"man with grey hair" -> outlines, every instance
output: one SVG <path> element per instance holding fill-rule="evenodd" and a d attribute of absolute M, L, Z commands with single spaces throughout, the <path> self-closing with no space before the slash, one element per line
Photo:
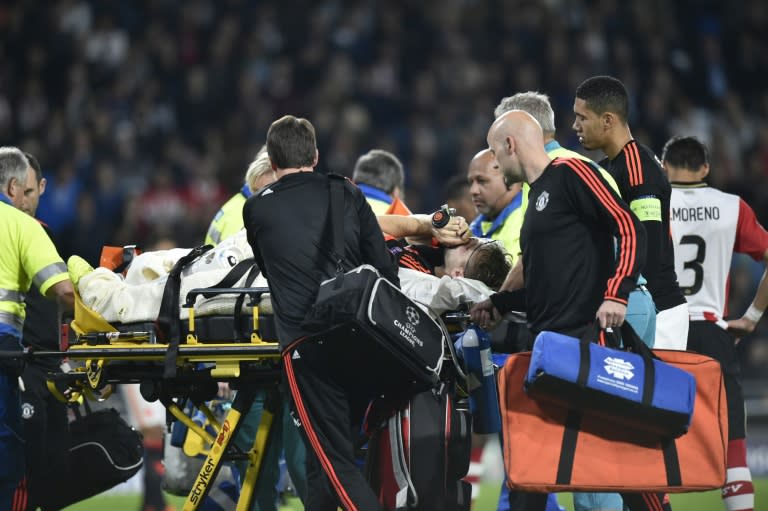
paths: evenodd
<path fill-rule="evenodd" d="M 376 215 L 393 214 L 407 215 L 412 213 L 402 201 L 404 185 L 404 171 L 402 163 L 395 155 L 387 151 L 379 149 L 374 149 L 359 157 L 354 168 L 352 179 L 358 186 L 365 196 L 367 201 Z"/>
<path fill-rule="evenodd" d="M 71 309 L 74 303 L 74 291 L 65 265 L 53 244 L 39 223 L 20 209 L 25 206 L 24 192 L 30 166 L 29 159 L 16 147 L 0 147 L 0 260 L 0 352 L 22 352 L 21 339 L 26 313 L 24 299 L 32 284 L 44 295 Z M 15 486 L 23 476 L 24 454 L 18 379 L 22 368 L 19 359 L 1 358 L 0 363 L 0 461 L 0 509 L 10 509 Z"/>
<path fill-rule="evenodd" d="M 249 164 L 241 190 L 229 199 L 216 214 L 210 225 L 205 238 L 205 244 L 217 245 L 225 239 L 243 228 L 242 210 L 246 200 L 256 192 L 265 186 L 275 181 L 275 172 L 270 166 L 265 144 L 258 151 L 253 161 Z"/>

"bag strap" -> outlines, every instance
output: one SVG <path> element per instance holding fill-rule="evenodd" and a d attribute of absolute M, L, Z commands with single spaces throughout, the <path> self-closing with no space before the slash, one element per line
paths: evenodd
<path fill-rule="evenodd" d="M 239 262 L 223 277 L 221 281 L 214 285 L 208 287 L 207 289 L 218 288 L 231 288 L 250 270 L 255 266 L 255 257 L 250 257 Z M 207 299 L 218 295 L 218 293 L 203 293 L 200 295 Z"/>
<path fill-rule="evenodd" d="M 330 211 L 329 218 L 331 222 L 330 227 L 333 241 L 332 252 L 332 256 L 336 264 L 336 275 L 339 276 L 343 275 L 344 269 L 344 239 L 344 212 L 345 208 L 344 181 L 339 178 L 329 177 L 329 205 Z M 341 286 L 341 279 L 337 279 L 336 287 Z"/>
<path fill-rule="evenodd" d="M 570 409 L 565 421 L 557 470 L 555 484 L 562 485 L 570 485 L 572 477 L 578 438 L 581 429 L 582 413 L 574 409 Z M 667 486 L 674 487 L 682 486 L 680 463 L 675 438 L 666 438 L 661 440 L 661 447 L 667 482 Z"/>
<path fill-rule="evenodd" d="M 240 321 L 242 317 L 242 306 L 245 300 L 246 294 L 239 294 L 236 299 L 234 307 L 234 338 L 244 342 L 248 337 L 240 330 Z M 260 270 L 257 264 L 253 264 L 250 269 L 245 279 L 243 288 L 249 288 L 253 282 L 260 273 Z"/>
<path fill-rule="evenodd" d="M 186 255 L 180 258 L 169 272 L 163 294 L 157 320 L 158 333 L 168 341 L 168 349 L 166 353 L 164 369 L 164 378 L 172 378 L 176 376 L 176 360 L 180 343 L 181 323 L 179 308 L 180 283 L 182 270 L 189 264 L 211 249 L 213 245 L 204 245 L 193 249 Z"/>

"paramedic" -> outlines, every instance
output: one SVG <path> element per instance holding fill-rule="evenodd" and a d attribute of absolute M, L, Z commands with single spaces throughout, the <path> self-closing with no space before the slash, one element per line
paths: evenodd
<path fill-rule="evenodd" d="M 69 448 L 67 407 L 49 392 L 46 383 L 46 373 L 59 371 L 60 359 L 33 360 L 24 365 L 22 377 L 24 387 L 21 391 L 21 406 L 25 439 L 35 439 L 25 443 L 26 475 L 17 488 L 14 500 L 14 511 L 22 511 L 27 509 L 48 508 L 46 501 L 47 494 L 43 484 L 50 468 L 50 460 L 59 456 Z M 41 295 L 34 286 L 26 295 L 25 304 L 26 319 L 23 329 L 23 346 L 43 350 L 59 350 L 58 333 L 60 323 L 57 304 Z M 34 218 L 39 204 L 40 197 L 45 191 L 47 181 L 42 175 L 41 167 L 32 154 L 25 153 L 30 165 L 27 171 L 26 182 L 18 208 Z"/>
<path fill-rule="evenodd" d="M 64 263 L 40 224 L 31 217 L 18 209 L 25 205 L 24 193 L 28 170 L 30 166 L 28 159 L 18 148 L 2 147 L 0 151 L 0 243 L 4 250 L 0 251 L 0 352 L 21 351 L 21 339 L 25 316 L 24 296 L 34 284 L 44 296 L 55 299 L 62 305 L 72 309 L 74 301 L 74 292 Z M 23 365 L 16 359 L 0 359 L 0 460 L 0 509 L 8 509 L 17 484 L 23 476 L 23 451 L 18 380 Z"/>
<path fill-rule="evenodd" d="M 377 498 L 354 461 L 353 436 L 359 429 L 364 409 L 370 397 L 356 395 L 356 388 L 348 388 L 339 384 L 334 374 L 328 374 L 322 343 L 300 342 L 309 335 L 300 324 L 313 304 L 321 281 L 333 276 L 336 268 L 326 239 L 330 181 L 343 178 L 313 172 L 318 160 L 314 127 L 308 120 L 285 115 L 270 126 L 267 137 L 267 149 L 272 167 L 277 173 L 278 180 L 247 200 L 243 213 L 245 226 L 256 260 L 269 282 L 286 377 L 307 447 L 308 511 L 336 510 L 339 505 L 348 510 L 380 510 Z M 370 264 L 394 284 L 398 283 L 397 274 L 374 214 L 360 190 L 350 182 L 344 182 L 344 254 L 348 269 L 364 263 Z"/>
<path fill-rule="evenodd" d="M 627 121 L 629 113 L 629 99 L 627 91 L 622 82 L 609 76 L 597 76 L 585 80 L 576 90 L 573 110 L 575 115 L 573 126 L 583 147 L 588 150 L 601 150 L 608 157 L 599 163 L 615 178 L 622 195 L 644 226 L 648 237 L 647 263 L 644 274 L 648 281 L 648 287 L 658 310 L 654 347 L 685 350 L 688 328 L 688 306 L 678 284 L 675 270 L 673 248 L 670 232 L 669 205 L 671 189 L 658 160 L 651 150 L 633 139 Z"/>
<path fill-rule="evenodd" d="M 671 201 L 671 233 L 673 237 L 676 269 L 689 307 L 691 321 L 687 341 L 687 349 L 712 357 L 721 362 L 728 406 L 728 439 L 726 481 L 721 494 L 727 511 L 751 511 L 754 507 L 754 489 L 746 453 L 746 412 L 735 340 L 730 334 L 740 337 L 751 333 L 768 305 L 768 273 L 763 274 L 752 303 L 741 318 L 725 322 L 729 274 L 733 253 L 744 253 L 768 265 L 768 233 L 757 220 L 754 211 L 738 196 L 724 193 L 707 185 L 705 180 L 710 170 L 707 147 L 694 137 L 674 137 L 666 143 L 662 155 L 662 162 L 672 186 Z"/>
<path fill-rule="evenodd" d="M 494 122 L 488 133 L 488 143 L 503 172 L 530 185 L 530 201 L 521 235 L 525 289 L 499 293 L 472 309 L 473 320 L 486 323 L 494 308 L 503 313 L 515 306 L 526 309 L 529 326 L 534 333 L 548 330 L 579 337 L 596 318 L 602 328 L 621 326 L 625 318 L 627 297 L 634 288 L 645 258 L 645 233 L 642 225 L 594 167 L 576 158 L 550 159 L 544 148 L 542 129 L 536 120 L 526 112 L 516 110 L 505 113 Z M 669 505 L 662 502 L 663 495 L 626 493 L 621 496 L 632 511 L 670 509 Z M 525 510 L 544 510 L 547 495 L 539 494 L 538 498 L 529 494 Z M 619 257 L 614 254 L 614 237 L 618 240 Z"/>
<path fill-rule="evenodd" d="M 359 157 L 355 165 L 352 178 L 363 193 L 368 203 L 376 215 L 391 214 L 408 215 L 412 213 L 402 200 L 404 187 L 404 172 L 402 163 L 393 153 L 379 149 L 374 149 Z"/>
<path fill-rule="evenodd" d="M 520 256 L 520 246 L 519 239 L 527 198 L 521 191 L 521 183 L 515 183 L 501 173 L 489 149 L 484 149 L 476 154 L 469 163 L 467 177 L 470 187 L 470 193 L 478 215 L 470 224 L 470 230 L 474 236 L 482 238 L 489 238 L 500 241 L 511 256 L 514 264 Z"/>
<path fill-rule="evenodd" d="M 209 227 L 205 239 L 205 244 L 217 245 L 222 241 L 243 228 L 242 209 L 247 199 L 263 187 L 275 181 L 275 174 L 269 165 L 264 165 L 263 161 L 266 157 L 266 146 L 262 146 L 249 166 L 247 170 L 242 188 L 223 205 L 216 214 Z"/>

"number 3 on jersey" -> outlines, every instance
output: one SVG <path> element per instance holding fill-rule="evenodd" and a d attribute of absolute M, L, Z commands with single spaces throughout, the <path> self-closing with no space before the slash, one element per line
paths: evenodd
<path fill-rule="evenodd" d="M 685 270 L 690 270 L 694 272 L 694 277 L 693 284 L 689 286 L 684 286 L 683 282 L 689 283 L 688 276 L 680 276 L 680 288 L 686 296 L 696 294 L 701 288 L 703 283 L 704 273 L 702 265 L 706 255 L 706 244 L 704 239 L 697 235 L 685 235 L 680 240 L 679 245 L 692 245 L 696 247 L 695 257 L 684 262 L 683 266 Z"/>

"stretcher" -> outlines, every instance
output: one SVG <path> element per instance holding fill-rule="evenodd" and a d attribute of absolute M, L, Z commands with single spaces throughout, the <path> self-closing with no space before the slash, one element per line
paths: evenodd
<path fill-rule="evenodd" d="M 26 353 L 27 358 L 67 358 L 78 367 L 71 372 L 53 374 L 48 382 L 49 390 L 63 402 L 78 402 L 83 399 L 107 399 L 115 384 L 138 383 L 143 397 L 148 401 L 159 400 L 173 419 L 181 422 L 201 438 L 210 448 L 182 509 L 186 511 L 197 510 L 212 487 L 223 461 L 248 460 L 248 467 L 244 475 L 236 509 L 240 511 L 250 509 L 274 418 L 279 416 L 282 403 L 278 390 L 281 374 L 280 355 L 267 288 L 209 288 L 191 289 L 183 306 L 188 308 L 188 318 L 182 321 L 176 337 L 160 341 L 152 321 L 112 326 L 77 336 L 63 328 L 62 351 Z M 193 306 L 200 295 L 211 295 L 229 294 L 248 298 L 245 309 L 251 314 L 241 314 L 238 306 L 234 316 L 197 316 Z M 260 425 L 251 448 L 246 453 L 237 448 L 233 441 L 258 392 L 264 389 L 268 391 Z M 219 382 L 227 382 L 237 393 L 230 409 L 222 421 L 218 421 L 206 403 L 216 395 Z M 185 400 L 190 400 L 207 418 L 213 434 L 194 422 L 182 411 Z M 447 316 L 448 332 L 462 330 L 466 315 Z M 168 371 L 169 353 L 173 353 L 173 371 Z"/>
<path fill-rule="evenodd" d="M 62 351 L 42 351 L 25 353 L 27 360 L 66 357 L 76 368 L 72 372 L 52 374 L 48 383 L 49 391 L 64 402 L 78 402 L 83 399 L 106 399 L 115 384 L 139 383 L 143 397 L 149 401 L 160 400 L 172 418 L 183 423 L 209 446 L 208 454 L 182 509 L 192 511 L 198 508 L 211 487 L 224 460 L 248 460 L 236 509 L 242 511 L 250 508 L 260 471 L 262 456 L 268 441 L 273 420 L 280 412 L 281 401 L 277 388 L 280 378 L 280 349 L 276 340 L 272 315 L 260 313 L 259 303 L 269 288 L 210 289 L 193 289 L 187 296 L 187 305 L 194 304 L 196 295 L 204 293 L 243 295 L 249 298 L 252 314 L 240 322 L 236 329 L 242 334 L 201 340 L 201 332 L 221 332 L 221 317 L 196 318 L 192 306 L 180 338 L 159 342 L 148 324 L 115 325 L 119 333 L 133 332 L 121 336 L 112 331 L 92 331 L 80 336 L 63 336 Z M 264 388 L 268 391 L 260 425 L 251 449 L 246 452 L 237 449 L 232 441 L 237 434 L 243 415 L 248 412 L 258 392 Z M 237 392 L 231 407 L 223 421 L 218 421 L 205 403 L 217 395 L 218 382 L 226 382 Z M 188 399 L 204 413 L 215 434 L 205 430 L 183 413 L 181 404 Z M 176 353 L 174 359 L 175 371 L 171 378 L 166 373 L 167 354 L 175 347 Z"/>

